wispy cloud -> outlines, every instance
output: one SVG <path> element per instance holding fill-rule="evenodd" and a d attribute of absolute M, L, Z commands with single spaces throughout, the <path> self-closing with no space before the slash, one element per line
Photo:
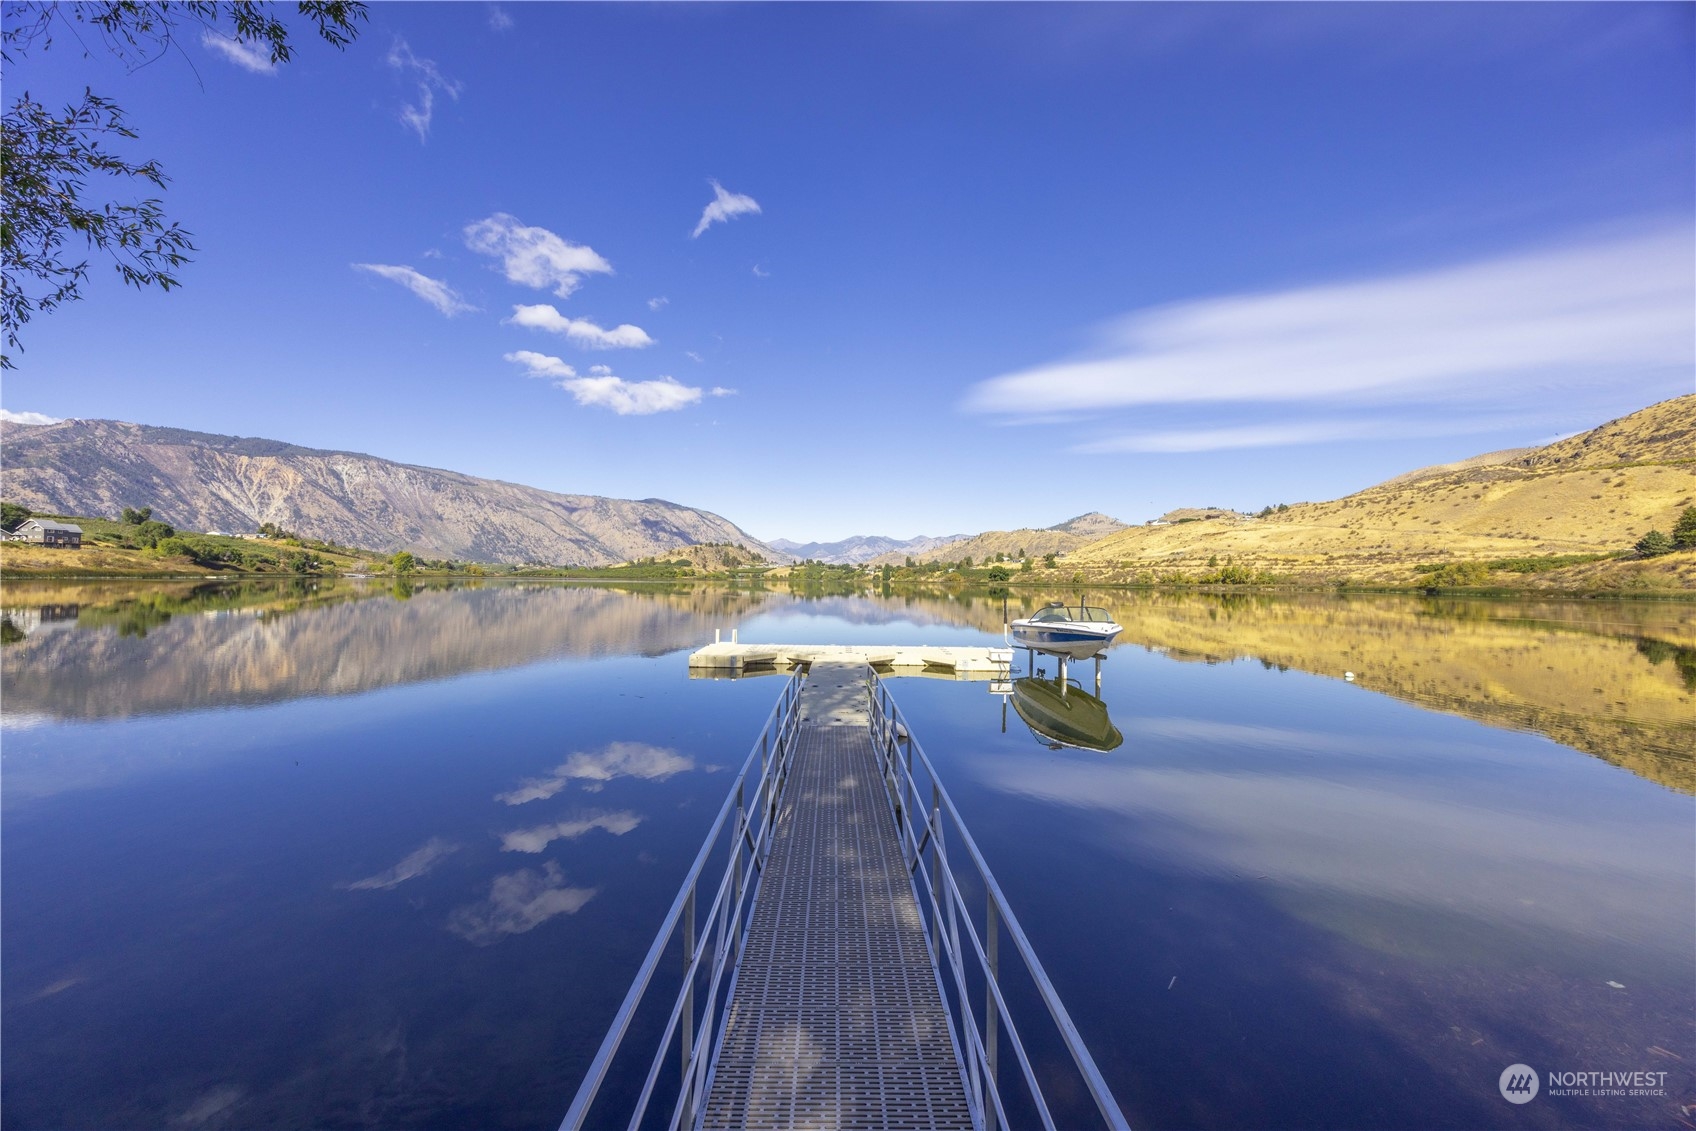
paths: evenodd
<path fill-rule="evenodd" d="M 553 379 L 556 386 L 569 393 L 581 405 L 608 408 L 620 415 L 645 415 L 678 410 L 699 402 L 704 394 L 701 388 L 684 385 L 669 376 L 647 381 L 628 381 L 615 375 L 608 366 L 591 366 L 589 375 L 582 376 L 560 358 L 531 351 L 516 351 L 504 355 L 504 360 L 525 366 L 527 376 Z"/>
<path fill-rule="evenodd" d="M 573 319 L 563 315 L 551 304 L 521 305 L 514 305 L 514 313 L 507 321 L 512 324 L 562 335 L 583 348 L 598 350 L 626 348 L 644 348 L 653 344 L 653 339 L 642 329 L 630 324 L 622 324 L 609 330 L 585 319 Z"/>
<path fill-rule="evenodd" d="M 645 780 L 662 781 L 696 767 L 693 759 L 674 750 L 642 743 L 617 741 L 596 752 L 574 752 L 561 764 L 545 776 L 525 780 L 516 790 L 497 795 L 496 799 L 510 806 L 552 797 L 574 781 L 584 782 L 587 789 L 598 789 L 607 782 L 622 777 L 633 777 Z M 544 358 L 547 363 L 559 359 Z"/>
<path fill-rule="evenodd" d="M 515 25 L 511 16 L 498 4 L 490 4 L 488 11 L 488 22 L 491 29 L 498 32 L 507 31 Z"/>
<path fill-rule="evenodd" d="M 1083 454 L 1126 453 L 1186 453 L 1283 446 L 1314 443 L 1447 436 L 1521 429 L 1535 421 L 1522 414 L 1424 421 L 1397 414 L 1391 418 L 1313 420 L 1201 429 L 1176 429 L 1133 432 L 1075 445 L 1068 450 Z"/>
<path fill-rule="evenodd" d="M 391 889 L 406 881 L 426 874 L 442 859 L 458 850 L 459 846 L 440 838 L 432 838 L 392 867 L 369 877 L 337 886 L 345 890 L 386 890 Z"/>
<path fill-rule="evenodd" d="M 592 831 L 599 829 L 619 837 L 633 830 L 641 824 L 643 816 L 627 811 L 606 813 L 588 813 L 564 820 L 506 833 L 501 837 L 502 851 L 514 852 L 539 853 L 554 841 L 562 839 L 576 839 Z"/>
<path fill-rule="evenodd" d="M 709 395 L 716 397 L 734 396 L 738 394 L 738 390 L 719 386 L 715 386 L 709 390 Z"/>
<path fill-rule="evenodd" d="M 36 412 L 15 412 L 0 408 L 0 423 L 34 426 L 48 425 L 61 422 L 61 418 L 57 418 Z"/>
<path fill-rule="evenodd" d="M 521 350 L 503 354 L 503 360 L 525 366 L 527 371 L 526 376 L 559 379 L 571 379 L 579 376 L 574 368 L 560 358 L 531 351 Z"/>
<path fill-rule="evenodd" d="M 202 31 L 201 42 L 204 47 L 237 66 L 251 73 L 272 76 L 277 75 L 277 67 L 267 53 L 235 39 L 222 35 L 210 28 Z"/>
<path fill-rule="evenodd" d="M 360 263 L 350 265 L 356 269 L 368 272 L 402 285 L 446 316 L 452 317 L 457 314 L 474 311 L 475 307 L 467 303 L 445 282 L 426 276 L 409 266 Z"/>
<path fill-rule="evenodd" d="M 710 182 L 716 197 L 705 208 L 697 225 L 692 234 L 692 238 L 698 238 L 712 223 L 725 222 L 736 215 L 762 212 L 761 207 L 751 196 L 728 192 L 715 179 Z"/>
<path fill-rule="evenodd" d="M 752 273 L 759 278 L 769 278 L 771 273 L 758 264 L 755 264 L 752 269 Z"/>
<path fill-rule="evenodd" d="M 448 917 L 447 930 L 476 945 L 488 946 L 512 935 L 528 932 L 556 915 L 576 913 L 598 893 L 596 888 L 567 887 L 559 865 L 549 860 L 541 871 L 526 869 L 498 876 L 492 881 L 489 894 L 484 900 L 456 908 Z"/>
<path fill-rule="evenodd" d="M 422 143 L 428 139 L 433 117 L 435 96 L 440 91 L 456 101 L 464 87 L 457 81 L 446 78 L 432 60 L 416 57 L 405 40 L 397 37 L 394 41 L 387 58 L 388 65 L 405 79 L 415 82 L 417 90 L 417 102 L 402 105 L 399 118 L 404 127 L 414 132 Z"/>
<path fill-rule="evenodd" d="M 1268 293 L 1207 299 L 1139 312 L 1110 327 L 1096 354 L 999 376 L 975 386 L 965 402 L 971 411 L 1012 414 L 1083 412 L 1152 405 L 1290 402 L 1371 404 L 1468 401 L 1525 404 L 1546 399 L 1554 388 L 1604 384 L 1690 371 L 1693 341 L 1692 229 L 1681 224 L 1605 241 L 1586 242 L 1434 270 Z M 1287 442 L 1269 430 L 1258 436 L 1242 430 L 1235 441 Z"/>
<path fill-rule="evenodd" d="M 500 259 L 505 276 L 511 282 L 540 289 L 552 289 L 556 297 L 567 297 L 576 290 L 584 274 L 613 272 L 609 262 L 589 247 L 574 244 L 543 228 L 523 225 L 516 217 L 505 213 L 497 213 L 464 228 L 466 245 L 473 251 Z"/>
<path fill-rule="evenodd" d="M 663 308 L 669 304 L 669 299 L 664 296 L 658 296 L 647 300 L 647 305 L 651 311 L 657 311 Z"/>
<path fill-rule="evenodd" d="M 685 351 L 685 356 L 691 360 L 699 364 L 704 362 L 704 358 L 697 351 Z"/>

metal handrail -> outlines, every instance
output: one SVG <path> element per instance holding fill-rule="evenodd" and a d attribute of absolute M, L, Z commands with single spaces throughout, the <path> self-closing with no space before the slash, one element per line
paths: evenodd
<path fill-rule="evenodd" d="M 974 1108 L 974 1124 L 989 1131 L 1008 1126 L 997 1062 L 1003 1040 L 1015 1055 L 1028 1097 L 1046 1131 L 1055 1131 L 1056 1126 L 1038 1082 L 1035 1067 L 1009 1012 L 999 973 L 999 947 L 1002 928 L 1012 941 L 1106 1127 L 1126 1131 L 1130 1127 L 934 768 L 894 701 L 874 672 L 868 676 L 871 726 L 907 864 L 930 915 L 924 927 L 933 962 L 951 978 L 968 1068 L 968 1098 Z M 985 931 L 980 937 L 960 886 L 945 841 L 956 838 L 985 893 Z M 982 1027 L 969 1001 L 967 971 L 972 959 L 986 987 Z M 928 804 L 914 775 L 915 764 L 929 777 Z M 914 822 L 922 812 L 922 826 Z"/>
<path fill-rule="evenodd" d="M 682 979 L 628 1125 L 632 1131 L 642 1126 L 674 1038 L 681 1031 L 679 1087 L 668 1128 L 690 1126 L 699 1107 L 710 1061 L 723 1029 L 714 1019 L 730 989 L 725 975 L 733 971 L 747 934 L 748 915 L 769 850 L 779 804 L 792 762 L 799 716 L 796 708 L 805 673 L 799 670 L 789 679 L 739 771 L 711 828 L 561 1124 L 560 1131 L 580 1131 L 664 955 L 681 928 L 684 966 Z M 696 919 L 697 894 L 707 861 L 727 842 L 727 859 L 704 920 Z M 757 763 L 760 771 L 749 796 L 748 777 Z M 703 994 L 695 996 L 704 973 Z M 720 841 L 728 828 L 728 842 Z"/>

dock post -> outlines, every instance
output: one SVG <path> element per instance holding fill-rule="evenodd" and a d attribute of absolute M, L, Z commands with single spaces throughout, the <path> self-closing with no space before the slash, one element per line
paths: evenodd
<path fill-rule="evenodd" d="M 1103 656 L 1098 652 L 1094 658 L 1095 662 L 1095 693 L 1098 699 L 1101 693 L 1102 679 L 1102 664 Z"/>

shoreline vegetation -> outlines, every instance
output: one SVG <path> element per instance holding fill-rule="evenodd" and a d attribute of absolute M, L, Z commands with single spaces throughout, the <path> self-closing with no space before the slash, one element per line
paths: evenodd
<path fill-rule="evenodd" d="M 1484 596 L 1614 596 L 1696 600 L 1696 548 L 1673 549 L 1646 556 L 1636 550 L 1472 558 L 1455 554 L 1404 561 L 1383 553 L 1304 562 L 1268 561 L 1234 555 L 1178 562 L 1074 560 L 1063 554 L 1021 558 L 997 553 L 990 561 L 913 561 L 900 565 L 841 565 L 812 561 L 773 565 L 744 548 L 726 545 L 680 547 L 675 557 L 649 558 L 613 566 L 515 565 L 425 559 L 405 551 L 386 554 L 309 539 L 273 527 L 253 536 L 177 532 L 165 523 L 81 516 L 41 515 L 83 527 L 85 544 L 79 549 L 51 548 L 16 542 L 0 542 L 0 580 L 252 579 L 269 577 L 402 579 L 517 579 L 628 583 L 718 583 L 832 592 L 992 592 L 1037 589 L 1240 593 L 1312 592 L 1407 593 Z"/>

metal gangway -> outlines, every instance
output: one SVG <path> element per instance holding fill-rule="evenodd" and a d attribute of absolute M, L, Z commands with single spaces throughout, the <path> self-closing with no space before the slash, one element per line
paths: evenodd
<path fill-rule="evenodd" d="M 740 770 L 561 1123 L 562 1131 L 608 1126 L 704 1131 L 734 1128 L 958 1128 L 976 1131 L 1058 1125 L 1048 1093 L 1087 1094 L 1100 1126 L 1128 1131 L 1127 1122 L 929 759 L 875 672 L 865 664 L 816 662 L 790 677 Z M 1081 1114 L 1073 1107 L 1060 1125 L 1074 1128 Z M 1016 963 L 1003 970 L 1004 941 Z"/>

